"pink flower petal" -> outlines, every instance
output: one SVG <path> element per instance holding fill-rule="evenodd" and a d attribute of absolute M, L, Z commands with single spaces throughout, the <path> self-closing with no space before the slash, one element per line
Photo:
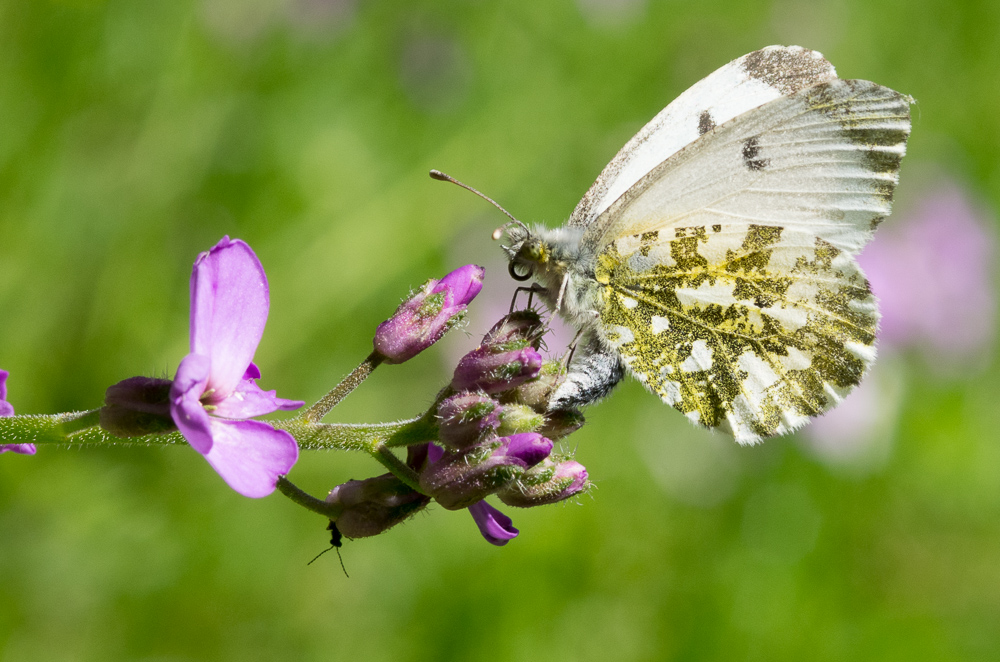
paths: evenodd
<path fill-rule="evenodd" d="M 269 289 L 264 271 L 255 254 L 245 242 L 224 237 L 213 249 L 200 255 L 194 266 L 191 284 L 191 352 L 211 358 L 209 388 L 215 389 L 215 399 L 220 402 L 230 395 L 238 386 L 252 360 L 263 333 L 269 309 Z"/>
<path fill-rule="evenodd" d="M 210 450 L 203 455 L 230 487 L 242 495 L 255 498 L 267 496 L 274 491 L 278 476 L 288 473 L 298 458 L 298 447 L 293 437 L 285 431 L 277 430 L 265 423 L 257 421 L 233 421 L 210 418 L 211 434 L 213 442 Z"/>
<path fill-rule="evenodd" d="M 257 386 L 255 382 L 249 379 L 245 379 L 239 383 L 235 391 L 226 399 L 216 404 L 216 408 L 212 413 L 216 416 L 235 419 L 243 419 L 267 414 L 277 410 L 292 410 L 297 409 L 304 405 L 304 401 L 296 401 L 277 398 L 275 390 L 264 391 Z"/>
<path fill-rule="evenodd" d="M 203 455 L 212 448 L 213 441 L 210 426 L 210 418 L 201 401 L 206 387 L 210 365 L 209 358 L 196 354 L 189 354 L 182 361 L 178 368 L 170 393 L 170 412 L 175 423 L 190 445 Z"/>

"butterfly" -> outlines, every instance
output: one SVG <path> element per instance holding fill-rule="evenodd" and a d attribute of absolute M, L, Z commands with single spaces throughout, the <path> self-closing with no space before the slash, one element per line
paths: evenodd
<path fill-rule="evenodd" d="M 834 67 L 817 52 L 800 47 L 770 46 L 736 59 L 694 85 L 652 119 L 606 166 L 562 228 L 528 227 L 517 221 L 506 225 L 511 275 L 520 280 L 534 279 L 533 291 L 580 332 L 578 348 L 552 401 L 552 408 L 582 407 L 606 396 L 627 372 L 697 425 L 729 432 L 742 445 L 793 431 L 842 400 L 860 381 L 875 358 L 878 305 L 855 258 L 889 212 L 910 129 L 910 97 L 869 81 L 838 79 Z"/>

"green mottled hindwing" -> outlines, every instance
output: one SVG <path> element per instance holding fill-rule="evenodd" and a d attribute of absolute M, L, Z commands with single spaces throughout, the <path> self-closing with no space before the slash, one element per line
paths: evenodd
<path fill-rule="evenodd" d="M 730 431 L 740 443 L 753 443 L 764 437 L 789 432 L 839 402 L 860 380 L 875 357 L 874 341 L 879 312 L 867 282 L 852 255 L 809 232 L 777 226 L 735 223 L 656 230 L 617 238 L 598 254 L 595 275 L 603 300 L 598 329 L 605 342 L 617 349 L 633 375 L 668 403 L 701 425 Z"/>

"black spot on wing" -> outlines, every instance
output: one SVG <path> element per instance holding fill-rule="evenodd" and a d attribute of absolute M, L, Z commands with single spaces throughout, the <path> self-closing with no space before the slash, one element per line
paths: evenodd
<path fill-rule="evenodd" d="M 747 168 L 753 171 L 759 171 L 770 165 L 770 161 L 761 157 L 760 152 L 759 139 L 756 135 L 744 141 L 742 152 L 743 161 Z"/>
<path fill-rule="evenodd" d="M 698 131 L 699 135 L 703 135 L 716 127 L 715 123 L 711 116 L 710 112 L 706 109 L 699 114 Z"/>

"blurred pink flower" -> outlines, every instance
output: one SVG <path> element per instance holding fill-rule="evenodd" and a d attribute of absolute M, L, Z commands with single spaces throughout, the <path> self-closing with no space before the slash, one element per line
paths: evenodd
<path fill-rule="evenodd" d="M 978 357 L 990 346 L 995 333 L 996 298 L 993 286 L 993 267 L 995 256 L 995 242 L 989 218 L 956 183 L 945 182 L 925 194 L 907 215 L 892 218 L 860 256 L 859 261 L 869 279 L 882 311 L 879 339 L 881 350 L 908 347 L 923 349 L 932 367 L 944 367 L 948 364 Z"/>
<path fill-rule="evenodd" d="M 880 357 L 871 373 L 841 404 L 806 428 L 807 445 L 820 457 L 836 464 L 848 463 L 874 465 L 886 457 L 905 381 L 898 373 L 901 363 L 891 356 L 905 350 L 917 350 L 931 369 L 939 373 L 974 364 L 986 365 L 996 331 L 996 294 L 994 287 L 995 240 L 991 215 L 981 209 L 955 181 L 943 180 L 928 190 L 909 211 L 893 217 L 858 258 L 880 303 L 882 317 L 878 337 Z"/>

